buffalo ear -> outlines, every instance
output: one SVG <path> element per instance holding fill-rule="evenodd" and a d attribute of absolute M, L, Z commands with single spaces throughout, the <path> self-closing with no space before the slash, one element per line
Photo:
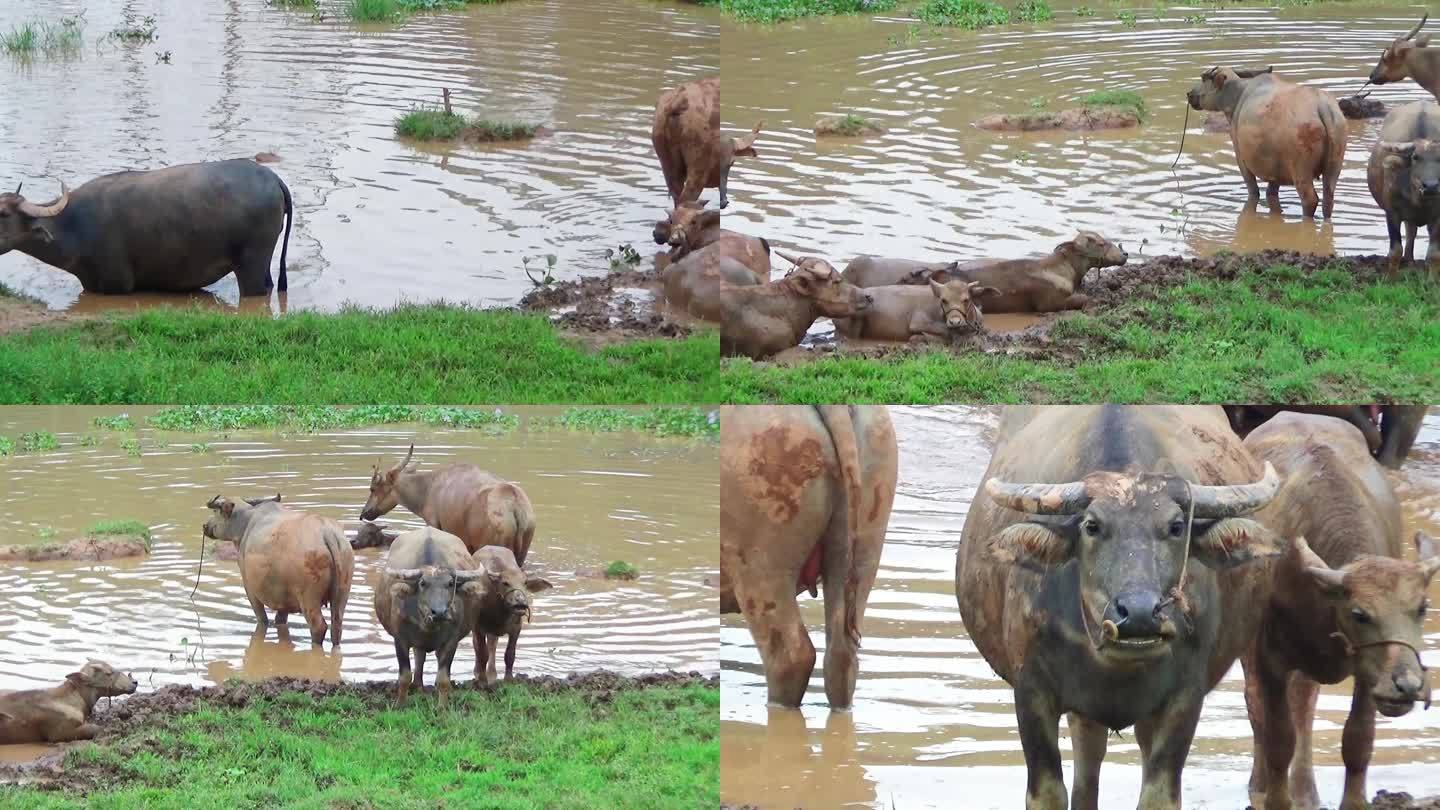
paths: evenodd
<path fill-rule="evenodd" d="M 942 284 L 936 282 L 933 277 L 928 282 L 932 292 L 937 298 L 943 296 L 944 288 Z"/>
<path fill-rule="evenodd" d="M 552 588 L 554 586 L 548 581 L 539 577 L 529 577 L 526 581 L 526 589 L 531 593 L 538 593 Z"/>
<path fill-rule="evenodd" d="M 973 298 L 980 299 L 988 297 L 998 297 L 1003 294 L 999 289 L 987 286 L 980 286 L 976 287 L 972 287 L 970 291 Z"/>
<path fill-rule="evenodd" d="M 480 599 L 486 596 L 488 589 L 483 581 L 478 579 L 469 581 L 460 586 L 459 591 L 464 595 L 476 599 Z"/>
<path fill-rule="evenodd" d="M 394 582 L 390 587 L 390 593 L 393 599 L 404 599 L 415 592 L 414 586 L 407 582 Z"/>
<path fill-rule="evenodd" d="M 1212 568 L 1219 569 L 1232 567 L 1261 559 L 1277 557 L 1282 554 L 1284 545 L 1278 536 L 1261 524 L 1253 520 L 1242 518 L 1229 518 L 1216 521 L 1205 527 L 1197 526 L 1193 529 L 1190 554 Z"/>
<path fill-rule="evenodd" d="M 225 518 L 229 518 L 231 517 L 235 508 L 235 503 L 231 500 L 227 498 L 220 504 L 220 509 Z"/>
<path fill-rule="evenodd" d="M 85 685 L 87 683 L 88 679 L 83 670 L 82 671 L 72 672 L 66 675 L 65 680 L 69 683 L 79 686 Z"/>
<path fill-rule="evenodd" d="M 1417 548 L 1418 561 L 1422 568 L 1422 572 L 1428 582 L 1440 569 L 1440 549 L 1437 549 L 1434 539 L 1422 531 L 1416 531 L 1414 538 L 1414 542 Z"/>
<path fill-rule="evenodd" d="M 1018 564 L 1029 568 L 1042 567 L 1062 563 L 1072 556 L 1072 542 L 1049 526 L 1032 522 L 1023 522 L 1009 526 L 988 541 L 987 551 L 991 558 L 998 563 Z"/>

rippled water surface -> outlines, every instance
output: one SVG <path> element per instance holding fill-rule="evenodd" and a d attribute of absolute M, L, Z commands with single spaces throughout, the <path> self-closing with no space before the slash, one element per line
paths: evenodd
<path fill-rule="evenodd" d="M 0 691 L 54 684 L 91 656 L 133 672 L 143 691 L 167 683 L 203 683 L 278 675 L 369 680 L 395 677 L 394 645 L 373 616 L 372 584 L 385 557 L 379 549 L 356 551 L 356 574 L 339 651 L 313 649 L 301 617 L 291 617 L 289 639 L 252 635 L 254 625 L 236 563 L 207 559 L 197 581 L 196 565 L 208 498 L 220 492 L 253 497 L 281 491 L 287 504 L 337 519 L 353 534 L 377 455 L 393 464 L 413 440 L 422 470 L 464 459 L 518 483 L 534 502 L 538 530 L 525 567 L 556 585 L 536 597 L 533 622 L 521 635 L 516 672 L 560 675 L 604 667 L 623 671 L 716 670 L 715 589 L 709 584 L 718 548 L 717 455 L 714 442 L 525 430 L 503 435 L 408 426 L 300 435 L 252 431 L 205 436 L 140 430 L 140 457 L 122 447 L 123 436 L 91 428 L 90 418 L 114 408 L 0 408 L 0 435 L 47 429 L 60 437 L 60 451 L 0 458 L 0 534 L 7 543 L 70 539 L 98 520 L 132 518 L 152 527 L 154 551 L 147 559 L 91 563 L 0 564 Z M 578 577 L 577 570 L 627 560 L 643 572 L 635 582 L 617 583 Z M 475 655 L 466 641 L 453 664 L 457 680 L 470 680 Z M 424 525 L 401 506 L 380 521 L 401 530 Z M 87 433 L 100 441 L 92 447 L 81 443 Z"/>
<path fill-rule="evenodd" d="M 986 408 L 891 408 L 900 442 L 900 481 L 881 565 L 865 617 L 865 636 L 853 713 L 827 711 L 819 665 L 801 711 L 768 710 L 759 656 L 740 616 L 722 617 L 722 801 L 790 807 L 1015 808 L 1023 802 L 1025 771 L 1009 687 L 994 674 L 965 633 L 954 597 L 955 553 L 964 518 L 991 453 L 996 414 Z M 1232 810 L 1246 805 L 1251 739 L 1238 663 L 1207 701 L 1184 775 L 1185 806 Z M 1416 710 L 1401 719 L 1379 718 L 1370 790 L 1402 788 L 1422 796 L 1440 792 L 1440 712 Z M 1440 532 L 1440 412 L 1433 411 L 1404 470 L 1390 475 L 1402 499 L 1408 534 L 1417 528 Z M 1322 799 L 1337 801 L 1341 783 L 1340 732 L 1349 708 L 1348 684 L 1322 692 L 1315 726 L 1316 760 Z M 1104 807 L 1134 806 L 1141 778 L 1138 751 L 1130 731 L 1110 741 L 1100 789 Z M 824 645 L 822 600 L 803 597 L 800 603 L 818 650 Z M 1428 656 L 1440 651 L 1440 625 L 1432 618 L 1426 645 Z M 1061 745 L 1069 745 L 1062 725 Z M 1431 597 L 1440 598 L 1440 582 Z"/>
<path fill-rule="evenodd" d="M 23 182 L 28 195 L 47 200 L 63 178 L 72 187 L 104 173 L 274 152 L 283 160 L 273 166 L 291 187 L 298 211 L 290 248 L 291 284 L 288 298 L 269 307 L 335 308 L 347 301 L 371 305 L 442 298 L 486 305 L 512 302 L 529 287 L 520 259 L 555 254 L 557 278 L 603 273 L 605 250 L 629 242 L 649 256 L 650 228 L 668 201 L 649 135 L 656 98 L 663 89 L 714 72 L 718 61 L 717 15 L 692 5 L 644 0 L 526 0 L 414 17 L 403 25 L 354 25 L 344 18 L 341 2 L 320 1 L 326 18 L 271 8 L 261 0 L 124 2 L 61 0 L 51 3 L 0 3 L 0 32 L 33 18 L 52 20 L 85 10 L 87 44 L 75 58 L 0 61 L 0 188 Z M 393 120 L 417 103 L 438 103 L 442 86 L 451 88 L 459 111 L 544 124 L 557 132 L 530 144 L 458 148 L 408 145 L 394 137 Z M 73 277 L 17 253 L 0 258 L 0 282 L 60 308 L 112 308 L 153 303 L 153 297 L 115 299 L 83 295 Z M 126 11 L 156 16 L 159 40 L 147 45 L 117 47 L 96 41 L 122 22 Z M 238 300 L 233 276 L 210 288 L 224 303 Z M 162 50 L 171 53 L 169 65 L 155 59 Z"/>
<path fill-rule="evenodd" d="M 1133 28 L 1119 20 L 1117 4 L 1091 2 L 1095 17 L 1077 17 L 1069 1 L 1057 5 L 1054 23 L 910 36 L 913 19 L 821 19 L 767 28 L 726 22 L 721 28 L 724 120 L 733 129 L 765 120 L 758 158 L 736 163 L 726 225 L 843 262 L 864 253 L 932 260 L 1045 253 L 1081 228 L 1098 230 L 1137 254 L 1194 254 L 1275 247 L 1325 253 L 1385 253 L 1386 227 L 1366 188 L 1364 168 L 1380 122 L 1352 122 L 1333 224 L 1304 222 L 1294 190 L 1282 190 L 1283 215 L 1271 215 L 1262 200 L 1259 212 L 1241 215 L 1246 191 L 1235 165 L 1228 135 L 1202 132 L 1200 113 L 1191 113 L 1184 157 L 1171 173 L 1186 110 L 1185 93 L 1213 65 L 1273 66 L 1278 75 L 1346 97 L 1359 90 L 1386 44 L 1409 29 L 1422 13 L 1420 7 L 1339 3 L 1299 8 L 1168 8 L 1159 12 L 1147 2 L 1122 4 L 1136 15 Z M 1143 93 L 1150 115 L 1138 130 L 1093 133 L 997 134 L 974 129 L 972 122 L 991 113 L 1030 112 L 1034 103 L 1057 112 L 1092 90 L 1125 89 Z M 811 129 L 820 116 L 857 112 L 888 127 L 886 135 L 858 140 L 816 140 Z M 1374 96 L 1392 105 L 1429 96 L 1412 81 L 1376 89 Z M 1185 16 L 1203 15 L 1205 24 L 1186 23 Z"/>

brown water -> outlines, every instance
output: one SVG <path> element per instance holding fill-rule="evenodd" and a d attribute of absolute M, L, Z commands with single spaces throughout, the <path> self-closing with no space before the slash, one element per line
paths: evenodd
<path fill-rule="evenodd" d="M 832 808 L 841 806 L 1011 808 L 1021 805 L 1026 774 L 1014 720 L 1012 690 L 992 672 L 964 631 L 954 597 L 955 552 L 963 521 L 991 453 L 996 414 L 988 409 L 963 407 L 892 408 L 900 450 L 900 480 L 882 562 L 867 611 L 859 680 L 852 714 L 827 710 L 819 666 L 801 711 L 767 709 L 764 680 L 754 643 L 739 616 L 722 617 L 722 801 L 776 807 Z M 1245 806 L 1251 739 L 1238 664 L 1207 700 L 1184 776 L 1186 806 L 1230 810 Z M 1416 711 L 1400 719 L 1379 718 L 1370 789 L 1404 789 L 1426 796 L 1440 791 L 1440 711 Z M 1392 477 L 1403 500 L 1408 527 L 1440 532 L 1440 411 L 1431 414 L 1406 467 Z M 1341 785 L 1340 731 L 1349 708 L 1348 689 L 1331 687 L 1321 695 L 1315 729 L 1317 774 L 1323 799 L 1335 802 Z M 1132 733 L 1111 739 L 1100 790 L 1104 807 L 1133 807 L 1138 796 L 1140 765 Z M 822 600 L 805 598 L 800 602 L 818 650 L 824 646 Z M 1440 649 L 1440 626 L 1433 622 L 1426 646 L 1430 656 Z"/>
<path fill-rule="evenodd" d="M 271 8 L 258 0 L 198 4 L 171 0 L 142 4 L 112 0 L 57 0 L 51 3 L 0 3 L 0 31 L 39 15 L 50 20 L 84 9 L 87 21 L 85 48 L 74 60 L 0 61 L 0 188 L 22 182 L 37 199 L 104 173 L 274 152 L 283 160 L 271 166 L 289 183 L 298 210 L 290 247 L 291 287 L 283 307 L 333 309 L 347 301 L 371 305 L 439 299 L 487 305 L 510 303 L 529 288 L 520 259 L 555 254 L 557 278 L 606 272 L 605 250 L 627 242 L 649 256 L 651 227 L 668 201 L 649 135 L 656 97 L 664 89 L 717 70 L 719 37 L 714 12 L 679 3 L 624 0 L 529 0 L 414 17 L 403 25 L 352 25 L 336 3 L 323 3 L 327 19 Z M 438 103 L 441 87 L 452 88 L 458 111 L 546 124 L 557 133 L 529 144 L 452 148 L 406 144 L 393 135 L 393 119 L 417 103 Z M 0 282 L 61 308 L 129 308 L 142 300 L 82 296 L 73 277 L 16 253 L 0 259 Z M 133 48 L 94 44 L 122 21 L 126 9 L 157 17 L 159 41 Z M 201 300 L 236 303 L 236 282 L 228 276 Z M 172 64 L 157 64 L 155 52 L 169 50 Z"/>
<path fill-rule="evenodd" d="M 73 538 L 100 519 L 134 518 L 151 526 L 155 548 L 149 558 L 102 563 L 0 564 L 0 691 L 53 685 L 91 656 L 132 672 L 145 691 L 167 683 L 203 683 L 281 675 L 354 680 L 394 678 L 393 644 L 372 613 L 372 582 L 385 558 L 379 549 L 360 550 L 341 648 L 313 649 L 302 620 L 291 617 L 289 639 L 252 635 L 254 622 L 235 563 L 207 559 L 191 604 L 205 503 L 215 493 L 255 496 L 281 490 L 288 504 L 336 518 L 353 534 L 377 455 L 393 463 L 412 440 L 424 470 L 455 460 L 472 461 L 523 486 L 535 504 L 538 530 L 526 568 L 549 579 L 556 587 L 537 596 L 533 622 L 521 636 L 517 672 L 554 675 L 606 667 L 626 672 L 717 670 L 713 586 L 718 513 L 717 455 L 715 443 L 624 434 L 599 435 L 520 431 L 506 435 L 405 426 L 294 435 L 249 431 L 210 436 L 139 430 L 143 456 L 135 459 L 120 447 L 121 435 L 95 431 L 89 420 L 116 408 L 0 408 L 0 435 L 49 429 L 63 442 L 58 452 L 0 458 L 0 534 L 7 543 Z M 579 578 L 576 571 L 617 559 L 633 562 L 643 574 L 629 584 Z M 380 521 L 399 531 L 424 525 L 401 506 Z M 457 680 L 470 680 L 475 657 L 467 641 L 453 664 Z M 82 433 L 102 439 L 98 446 L 80 446 Z M 209 452 L 192 453 L 191 445 L 205 442 Z M 554 413 L 554 409 L 523 409 L 521 414 Z"/>
<path fill-rule="evenodd" d="M 1159 15 L 1150 3 L 1130 2 L 1138 23 L 1130 29 L 1117 20 L 1115 3 L 1090 3 L 1097 16 L 1075 17 L 1076 2 L 1061 0 L 1053 23 L 906 36 L 913 19 L 818 19 L 768 28 L 727 22 L 721 27 L 725 122 L 730 128 L 767 122 L 757 146 L 761 157 L 736 163 L 726 227 L 766 237 L 779 246 L 825 255 L 838 266 L 861 254 L 940 260 L 1023 256 L 1046 252 L 1081 229 L 1098 230 L 1137 254 L 1200 254 L 1277 247 L 1316 252 L 1385 253 L 1388 244 L 1384 222 L 1366 189 L 1364 167 L 1380 122 L 1353 122 L 1333 224 L 1304 222 L 1293 189 L 1282 190 L 1283 217 L 1271 217 L 1262 200 L 1258 213 L 1241 214 L 1246 195 L 1227 134 L 1204 134 L 1202 114 L 1191 113 L 1184 157 L 1171 173 L 1186 109 L 1185 92 L 1213 65 L 1273 66 L 1285 78 L 1347 96 L 1360 89 L 1384 46 L 1419 19 L 1420 7 L 1340 3 L 1304 8 L 1167 8 Z M 974 129 L 971 122 L 991 113 L 1028 111 L 1036 98 L 1058 111 L 1098 88 L 1142 92 L 1151 116 L 1138 130 L 1097 133 L 996 134 Z M 817 141 L 811 130 L 818 117 L 855 111 L 888 127 L 888 133 L 874 138 Z M 1412 81 L 1375 90 L 1388 105 L 1429 97 Z M 1182 18 L 1199 11 L 1209 24 L 1186 24 Z"/>

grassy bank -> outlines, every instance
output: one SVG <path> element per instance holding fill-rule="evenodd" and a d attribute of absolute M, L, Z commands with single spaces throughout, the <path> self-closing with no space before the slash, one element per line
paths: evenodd
<path fill-rule="evenodd" d="M 461 140 L 479 142 L 496 142 L 526 140 L 536 137 L 541 127 L 535 124 L 471 117 L 434 107 L 419 106 L 396 118 L 394 126 L 397 135 L 424 141 L 444 141 Z"/>
<path fill-rule="evenodd" d="M 1440 292 L 1412 271 L 1395 284 L 1358 277 L 1356 268 L 1342 264 L 1306 271 L 1284 265 L 1235 272 L 1233 279 L 1193 275 L 1173 285 L 1117 294 L 1118 304 L 1058 321 L 1046 341 L 1019 342 L 992 352 L 934 350 L 898 353 L 883 358 L 838 356 L 787 366 L 728 359 L 721 367 L 726 401 L 925 403 L 932 402 L 1281 402 L 1440 401 Z"/>
<path fill-rule="evenodd" d="M 0 404 L 248 403 L 307 404 L 399 402 L 448 404 L 585 402 L 666 404 L 718 401 L 718 340 L 714 332 L 681 339 L 643 340 L 590 350 L 564 338 L 543 316 L 451 306 L 408 306 L 382 311 L 353 309 L 334 314 L 293 313 L 277 319 L 262 315 L 237 315 L 194 309 L 161 309 L 62 326 L 44 327 L 0 338 Z"/>
<path fill-rule="evenodd" d="M 437 709 L 432 694 L 416 697 L 402 710 L 378 689 L 346 688 L 318 696 L 307 691 L 252 688 L 253 696 L 196 701 L 181 712 L 155 712 L 123 733 L 69 753 L 60 782 L 63 792 L 0 787 L 0 808 L 34 810 L 93 807 L 121 810 L 210 807 L 406 808 L 417 807 L 558 808 L 665 808 L 718 806 L 718 688 L 695 684 L 613 689 L 547 688 L 517 681 L 490 692 L 457 688 L 447 709 Z"/>
<path fill-rule="evenodd" d="M 471 5 L 494 5 L 506 0 L 345 0 L 344 11 L 350 19 L 359 22 L 395 22 L 402 21 L 411 14 L 426 12 L 459 10 Z M 296 5 L 298 0 L 282 0 L 288 5 Z"/>

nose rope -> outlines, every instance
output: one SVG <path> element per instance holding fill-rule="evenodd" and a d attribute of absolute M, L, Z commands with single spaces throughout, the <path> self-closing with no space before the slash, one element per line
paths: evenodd
<path fill-rule="evenodd" d="M 1399 645 L 1409 649 L 1414 655 L 1422 675 L 1428 672 L 1428 668 L 1424 663 L 1419 650 L 1407 641 L 1396 639 L 1388 639 L 1369 642 L 1358 645 L 1354 644 L 1343 631 L 1338 630 L 1330 634 L 1330 637 L 1340 640 L 1344 648 L 1346 657 L 1354 657 L 1359 650 L 1378 646 Z M 1425 710 L 1429 709 L 1431 705 L 1431 695 L 1427 684 L 1425 699 Z"/>
<path fill-rule="evenodd" d="M 1182 131 L 1176 157 L 1171 167 L 1172 172 L 1178 164 L 1178 162 L 1183 153 L 1183 148 L 1188 127 L 1188 119 L 1191 106 L 1187 103 L 1185 107 L 1184 120 L 1182 127 Z M 1187 491 L 1188 489 L 1188 481 L 1187 483 Z"/>

